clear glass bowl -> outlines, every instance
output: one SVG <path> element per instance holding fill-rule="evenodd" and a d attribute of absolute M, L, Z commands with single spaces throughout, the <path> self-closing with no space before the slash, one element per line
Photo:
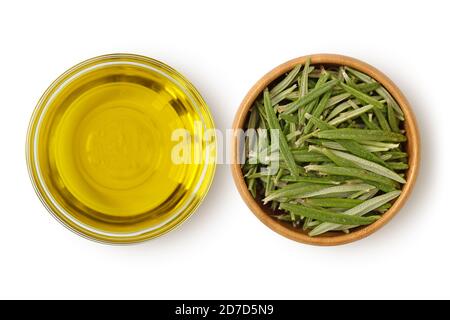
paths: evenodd
<path fill-rule="evenodd" d="M 28 169 L 36 192 L 50 213 L 72 231 L 93 240 L 110 243 L 133 243 L 153 238 L 168 232 L 188 218 L 202 202 L 211 184 L 215 169 L 215 138 L 206 142 L 202 135 L 205 131 L 214 129 L 214 124 L 207 105 L 193 85 L 178 72 L 165 64 L 147 57 L 129 54 L 112 54 L 92 58 L 71 68 L 54 81 L 42 96 L 31 118 L 26 145 Z M 192 148 L 201 147 L 200 160 L 195 163 L 174 163 L 171 154 L 176 143 L 169 135 L 179 128 L 191 135 Z M 195 126 L 200 128 L 201 132 L 196 132 Z"/>

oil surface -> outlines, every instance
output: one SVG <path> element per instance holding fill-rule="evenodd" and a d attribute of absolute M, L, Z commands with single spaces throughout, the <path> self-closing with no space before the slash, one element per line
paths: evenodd
<path fill-rule="evenodd" d="M 207 188 L 196 187 L 204 174 L 204 164 L 174 164 L 171 158 L 172 149 L 178 142 L 171 139 L 173 131 L 184 127 L 194 138 L 194 122 L 202 120 L 190 97 L 174 81 L 159 72 L 137 65 L 121 63 L 107 65 L 85 72 L 69 82 L 49 101 L 46 112 L 42 116 L 38 137 L 37 157 L 43 181 L 56 202 L 79 223 L 106 233 L 135 232 L 150 228 L 155 228 L 174 218 L 183 206 L 196 206 L 194 197 L 203 197 L 197 192 L 206 192 Z"/>

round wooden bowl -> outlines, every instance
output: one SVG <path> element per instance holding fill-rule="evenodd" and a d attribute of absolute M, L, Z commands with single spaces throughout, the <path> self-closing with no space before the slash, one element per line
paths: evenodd
<path fill-rule="evenodd" d="M 267 226 L 274 231 L 290 239 L 307 244 L 326 246 L 346 244 L 363 238 L 375 232 L 392 219 L 404 204 L 411 192 L 418 174 L 420 159 L 420 146 L 419 133 L 414 114 L 407 100 L 400 90 L 388 77 L 378 70 L 365 62 L 346 56 L 331 54 L 314 54 L 293 59 L 282 64 L 272 70 L 260 79 L 250 90 L 242 102 L 237 112 L 233 125 L 234 131 L 245 128 L 249 110 L 256 99 L 267 86 L 282 75 L 289 71 L 296 65 L 305 63 L 308 57 L 311 59 L 311 64 L 336 65 L 348 66 L 364 73 L 375 79 L 388 90 L 404 112 L 406 136 L 407 136 L 406 149 L 409 156 L 409 168 L 406 173 L 407 183 L 403 185 L 402 192 L 389 210 L 382 215 L 380 219 L 370 225 L 357 228 L 347 234 L 336 232 L 328 232 L 319 236 L 311 237 L 300 229 L 295 228 L 289 223 L 276 220 L 269 215 L 271 209 L 265 207 L 259 202 L 253 198 L 247 188 L 238 159 L 240 158 L 239 149 L 241 142 L 238 134 L 233 134 L 232 147 L 232 173 L 235 183 L 240 194 L 252 212 Z"/>

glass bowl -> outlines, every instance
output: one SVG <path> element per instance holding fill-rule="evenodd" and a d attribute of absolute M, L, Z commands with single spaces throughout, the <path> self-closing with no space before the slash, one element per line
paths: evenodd
<path fill-rule="evenodd" d="M 207 140 L 204 133 L 214 129 L 214 124 L 207 105 L 193 85 L 178 72 L 162 62 L 147 57 L 130 54 L 110 54 L 89 59 L 71 68 L 54 81 L 39 100 L 30 122 L 26 147 L 27 164 L 33 185 L 40 199 L 51 214 L 65 226 L 83 236 L 96 241 L 121 244 L 137 242 L 153 238 L 168 232 L 188 218 L 202 202 L 211 184 L 215 169 L 215 136 L 210 134 Z M 199 150 L 193 157 L 188 153 Z"/>

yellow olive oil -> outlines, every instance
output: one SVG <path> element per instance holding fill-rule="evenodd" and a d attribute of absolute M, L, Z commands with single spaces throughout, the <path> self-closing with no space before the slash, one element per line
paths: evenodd
<path fill-rule="evenodd" d="M 154 237 L 169 230 L 185 219 L 195 209 L 207 192 L 214 172 L 214 164 L 205 162 L 208 148 L 203 148 L 200 162 L 189 161 L 181 163 L 172 161 L 172 151 L 178 142 L 173 139 L 173 132 L 182 129 L 190 134 L 192 145 L 206 143 L 194 133 L 195 123 L 201 123 L 204 129 L 213 128 L 213 123 L 206 105 L 197 92 L 184 78 L 171 68 L 155 60 L 135 55 L 111 55 L 92 59 L 73 68 L 65 74 L 44 94 L 32 120 L 29 137 L 29 163 L 35 184 L 41 197 L 55 215 L 73 229 L 92 238 L 109 242 L 132 242 Z"/>

